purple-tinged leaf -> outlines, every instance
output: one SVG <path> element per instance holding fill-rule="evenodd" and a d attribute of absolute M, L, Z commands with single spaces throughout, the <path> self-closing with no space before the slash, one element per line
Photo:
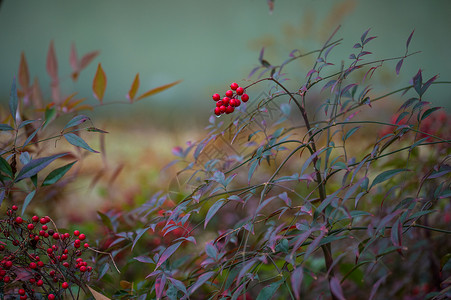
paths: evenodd
<path fill-rule="evenodd" d="M 258 160 L 255 160 L 251 165 L 249 169 L 248 176 L 248 184 L 250 184 L 251 179 L 259 163 Z"/>
<path fill-rule="evenodd" d="M 431 108 L 425 111 L 421 117 L 421 121 L 425 119 L 431 114 L 435 111 L 440 109 L 443 107 L 435 107 Z"/>
<path fill-rule="evenodd" d="M 204 228 L 206 228 L 207 225 L 211 219 L 222 206 L 225 201 L 226 200 L 222 199 L 214 203 L 210 208 L 207 213 L 204 224 Z"/>
<path fill-rule="evenodd" d="M 18 104 L 18 99 L 16 83 L 16 79 L 17 78 L 13 77 L 13 81 L 11 87 L 9 105 L 10 113 L 14 122 L 14 125 L 16 122 L 16 116 Z"/>
<path fill-rule="evenodd" d="M 210 243 L 207 243 L 205 247 L 205 251 L 208 256 L 214 259 L 217 259 L 218 253 L 218 252 L 215 246 Z"/>
<path fill-rule="evenodd" d="M 312 229 L 310 229 L 300 234 L 297 238 L 295 243 L 293 247 L 292 254 L 293 256 L 298 249 L 309 237 L 312 232 Z M 298 227 L 298 224 L 296 224 L 296 227 Z"/>
<path fill-rule="evenodd" d="M 292 203 L 291 199 L 288 196 L 286 192 L 284 192 L 280 194 L 279 193 L 278 197 L 283 200 L 288 207 L 291 207 Z"/>
<path fill-rule="evenodd" d="M 303 278 L 303 268 L 300 266 L 299 266 L 291 272 L 291 276 L 290 281 L 291 279 L 291 284 L 295 298 L 297 299 L 295 300 L 300 300 L 301 290 L 301 286 Z"/>
<path fill-rule="evenodd" d="M 109 269 L 110 266 L 109 263 L 105 263 L 101 269 L 97 278 L 97 280 L 99 280 L 106 274 Z"/>
<path fill-rule="evenodd" d="M 438 75 L 435 75 L 424 84 L 422 86 L 421 90 L 421 94 L 424 94 L 429 87 L 438 77 Z"/>
<path fill-rule="evenodd" d="M 372 37 L 370 37 L 366 39 L 363 43 L 363 45 L 365 45 L 370 41 L 378 37 L 374 36 Z"/>
<path fill-rule="evenodd" d="M 83 115 L 79 115 L 77 116 L 76 116 L 67 123 L 63 129 L 64 130 L 71 127 L 77 126 L 81 124 L 90 119 L 88 116 Z"/>
<path fill-rule="evenodd" d="M 2 190 L 0 192 L 0 207 L 5 197 L 5 192 L 6 191 Z"/>
<path fill-rule="evenodd" d="M 146 256 L 136 256 L 138 257 L 134 257 L 133 259 L 143 263 L 149 263 L 153 264 L 155 263 L 150 257 Z"/>
<path fill-rule="evenodd" d="M 380 285 L 385 282 L 386 278 L 390 275 L 388 274 L 375 281 L 377 282 L 375 284 L 374 282 L 370 295 L 371 296 L 367 299 L 369 300 L 373 300 L 375 296 Z"/>
<path fill-rule="evenodd" d="M 259 67 L 254 67 L 256 68 L 252 69 L 248 76 L 248 78 L 251 78 L 261 67 L 262 66 L 257 66 Z"/>
<path fill-rule="evenodd" d="M 350 54 L 349 59 L 353 60 L 357 59 L 356 58 L 355 54 Z"/>
<path fill-rule="evenodd" d="M 313 74 L 317 72 L 317 70 L 313 69 L 312 69 L 307 73 L 306 78 L 311 76 Z"/>
<path fill-rule="evenodd" d="M 360 43 L 356 43 L 353 47 L 354 49 L 358 48 L 362 48 L 361 44 Z"/>
<path fill-rule="evenodd" d="M 404 118 L 410 114 L 409 112 L 404 111 L 403 113 L 399 114 L 397 118 L 396 119 L 394 124 L 399 124 Z"/>
<path fill-rule="evenodd" d="M 346 133 L 344 137 L 343 136 L 343 141 L 345 141 L 352 135 L 361 127 L 359 126 L 353 128 L 347 132 Z"/>
<path fill-rule="evenodd" d="M 184 155 L 183 148 L 179 146 L 177 146 L 172 148 L 172 154 L 179 157 L 184 158 Z"/>
<path fill-rule="evenodd" d="M 311 254 L 317 249 L 320 243 L 324 236 L 325 236 L 326 232 L 325 228 L 321 228 L 321 232 L 312 242 L 307 248 L 307 249 L 304 255 L 304 261 L 306 261 Z"/>
<path fill-rule="evenodd" d="M 370 189 L 374 186 L 385 181 L 402 172 L 411 171 L 407 169 L 395 169 L 391 170 L 385 171 L 376 176 L 376 177 L 373 181 L 370 187 Z"/>
<path fill-rule="evenodd" d="M 284 281 L 283 279 L 264 287 L 260 292 L 258 295 L 256 300 L 265 300 L 272 299 L 276 291 L 277 291 Z"/>
<path fill-rule="evenodd" d="M 192 243 L 196 245 L 197 243 L 194 237 L 192 236 L 188 236 L 190 237 L 181 237 L 174 240 L 174 242 L 182 240 L 183 241 L 187 241 Z"/>
<path fill-rule="evenodd" d="M 413 80 L 413 85 L 417 93 L 421 96 L 422 94 L 422 72 L 420 68 L 418 72 L 414 77 Z"/>
<path fill-rule="evenodd" d="M 327 82 L 321 90 L 321 92 L 326 89 L 330 87 L 336 83 L 338 81 L 336 80 L 329 80 L 331 81 Z"/>
<path fill-rule="evenodd" d="M 179 242 L 177 243 L 172 245 L 165 249 L 161 255 L 156 265 L 155 270 L 157 270 L 172 254 L 179 248 L 182 243 L 183 242 Z"/>
<path fill-rule="evenodd" d="M 406 43 L 406 51 L 407 51 L 411 41 L 413 35 L 415 30 L 413 30 L 409 36 Z"/>
<path fill-rule="evenodd" d="M 22 207 L 22 211 L 21 214 L 23 215 L 25 211 L 25 210 L 33 198 L 36 192 L 36 190 L 34 190 L 28 194 L 25 199 Z"/>
<path fill-rule="evenodd" d="M 241 269 L 238 275 L 237 279 L 237 283 L 239 283 L 245 274 L 247 274 L 250 268 L 257 262 L 256 259 L 252 259 L 246 263 Z"/>
<path fill-rule="evenodd" d="M 302 175 L 306 169 L 314 159 L 320 155 L 323 152 L 330 148 L 331 147 L 327 147 L 319 150 L 310 156 L 305 162 L 301 169 L 300 175 Z"/>
<path fill-rule="evenodd" d="M 357 58 L 359 58 L 366 55 L 372 54 L 372 52 L 366 51 L 362 51 L 362 52 L 358 54 Z"/>
<path fill-rule="evenodd" d="M 264 47 L 263 47 L 260 52 L 258 60 L 261 62 L 262 62 L 264 54 Z"/>
<path fill-rule="evenodd" d="M 355 86 L 357 86 L 357 84 L 353 83 L 354 84 L 350 84 L 345 87 L 341 90 L 340 95 L 342 96 L 350 89 Z"/>
<path fill-rule="evenodd" d="M 363 44 L 365 40 L 367 35 L 371 28 L 368 29 L 362 34 L 361 39 L 360 39 Z"/>
<path fill-rule="evenodd" d="M 400 221 L 400 219 L 396 220 L 391 229 L 391 240 L 394 246 L 398 247 L 402 247 L 402 224 Z M 402 250 L 398 249 L 398 253 L 399 252 Z"/>
<path fill-rule="evenodd" d="M 338 43 L 336 44 L 335 44 L 327 48 L 324 54 L 324 59 L 327 60 L 327 57 L 331 50 L 335 47 L 339 45 L 339 43 Z"/>
<path fill-rule="evenodd" d="M 377 234 L 383 231 L 388 223 L 389 222 L 395 217 L 403 212 L 401 209 L 399 209 L 386 216 L 380 221 L 377 228 L 376 229 L 376 234 Z"/>
<path fill-rule="evenodd" d="M 188 293 L 189 295 L 193 294 L 195 290 L 196 290 L 201 286 L 213 276 L 215 272 L 211 271 L 201 275 L 202 276 L 199 276 L 197 281 L 188 289 Z"/>
<path fill-rule="evenodd" d="M 260 204 L 255 211 L 255 215 L 257 215 L 261 210 L 262 209 L 269 203 L 273 200 L 276 199 L 276 196 L 272 196 L 274 197 L 271 197 L 265 200 L 261 203 Z"/>
<path fill-rule="evenodd" d="M 411 106 L 412 104 L 418 101 L 421 101 L 417 98 L 411 98 L 407 100 L 400 106 L 399 110 L 398 108 L 398 113 L 399 111 L 404 109 L 404 110 Z"/>
<path fill-rule="evenodd" d="M 165 285 L 166 285 L 167 278 L 165 274 L 163 272 L 162 275 L 156 279 L 155 284 L 156 298 L 157 300 L 161 299 Z"/>
<path fill-rule="evenodd" d="M 29 162 L 28 164 L 24 165 L 17 175 L 15 181 L 16 182 L 20 181 L 26 178 L 29 178 L 35 175 L 55 160 L 61 157 L 68 155 L 70 153 L 60 153 L 62 154 L 57 154 L 52 156 L 36 159 Z"/>
<path fill-rule="evenodd" d="M 187 289 L 186 288 L 184 284 L 180 281 L 176 279 L 169 277 L 168 278 L 171 282 L 177 289 L 181 291 L 186 295 L 188 295 Z"/>
<path fill-rule="evenodd" d="M 68 133 L 64 134 L 65 139 L 71 144 L 75 146 L 80 147 L 94 153 L 99 153 L 99 152 L 93 149 L 80 137 L 72 133 Z"/>
<path fill-rule="evenodd" d="M 396 66 L 396 74 L 399 75 L 401 67 L 402 67 L 404 59 L 400 59 L 402 60 L 399 60 Z"/>
<path fill-rule="evenodd" d="M 336 277 L 332 277 L 330 280 L 330 286 L 331 292 L 337 299 L 342 300 L 346 300 L 343 293 L 342 286 L 341 288 L 340 282 Z"/>

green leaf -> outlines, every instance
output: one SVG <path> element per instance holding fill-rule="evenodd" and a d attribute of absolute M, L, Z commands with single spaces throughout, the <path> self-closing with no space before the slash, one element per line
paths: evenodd
<path fill-rule="evenodd" d="M 391 178 L 399 173 L 409 171 L 408 169 L 393 169 L 395 170 L 390 170 L 383 172 L 377 176 L 376 177 L 372 183 L 370 187 L 370 189 L 377 184 L 378 184 Z"/>
<path fill-rule="evenodd" d="M 102 223 L 106 226 L 111 230 L 113 230 L 113 226 L 111 220 L 108 216 L 104 214 L 99 211 L 97 211 L 97 213 L 100 217 L 102 221 Z"/>
<path fill-rule="evenodd" d="M 208 223 L 211 219 L 222 206 L 225 200 L 223 199 L 221 199 L 213 204 L 208 211 L 205 220 L 204 227 L 205 229 Z"/>
<path fill-rule="evenodd" d="M 278 281 L 273 283 L 268 286 L 264 287 L 260 292 L 257 297 L 257 300 L 267 300 L 271 299 L 277 290 L 281 285 L 284 281 L 285 280 L 280 280 Z"/>
<path fill-rule="evenodd" d="M 23 215 L 25 211 L 25 210 L 33 198 L 36 192 L 36 190 L 34 190 L 28 194 L 25 199 L 22 207 L 22 211 L 21 214 Z"/>
<path fill-rule="evenodd" d="M 9 104 L 9 107 L 12 118 L 14 122 L 15 125 L 16 123 L 16 115 L 18 103 L 17 89 L 16 84 L 16 80 L 14 76 L 11 88 Z"/>
<path fill-rule="evenodd" d="M 358 127 L 355 127 L 348 131 L 343 138 L 343 141 L 345 141 L 360 128 L 360 126 L 356 126 Z"/>
<path fill-rule="evenodd" d="M 56 114 L 56 109 L 54 108 L 46 108 L 45 113 L 45 120 L 43 128 L 46 128 L 51 121 L 52 121 Z"/>
<path fill-rule="evenodd" d="M 12 173 L 12 169 L 8 162 L 2 157 L 0 155 L 0 171 L 2 172 L 11 178 L 13 178 L 14 174 Z"/>
<path fill-rule="evenodd" d="M 13 128 L 7 124 L 0 124 L 0 131 L 10 131 L 15 129 Z"/>
<path fill-rule="evenodd" d="M 83 123 L 88 120 L 90 120 L 90 118 L 84 115 L 80 115 L 76 116 L 67 123 L 63 129 L 64 130 L 71 127 L 77 126 Z"/>
<path fill-rule="evenodd" d="M 428 109 L 422 114 L 421 119 L 422 120 L 426 119 L 430 114 L 437 110 L 441 109 L 443 107 L 435 107 Z"/>
<path fill-rule="evenodd" d="M 96 151 L 89 146 L 83 139 L 76 135 L 72 133 L 67 133 L 63 135 L 69 143 L 75 146 L 83 148 L 91 152 L 95 153 L 99 153 L 100 152 Z"/>
<path fill-rule="evenodd" d="M 66 165 L 56 169 L 49 173 L 42 184 L 42 186 L 46 186 L 51 185 L 55 183 L 63 177 L 77 161 L 75 161 Z"/>
<path fill-rule="evenodd" d="M 15 182 L 18 182 L 26 178 L 29 178 L 35 175 L 40 171 L 46 167 L 48 165 L 55 160 L 68 154 L 70 153 L 60 153 L 62 154 L 58 154 L 48 157 L 41 158 L 30 161 L 28 164 L 24 165 L 22 169 L 19 172 L 16 177 Z"/>

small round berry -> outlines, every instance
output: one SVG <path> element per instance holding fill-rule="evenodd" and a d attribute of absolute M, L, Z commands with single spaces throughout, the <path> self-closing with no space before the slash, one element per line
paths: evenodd
<path fill-rule="evenodd" d="M 9 276 L 5 276 L 3 279 L 4 282 L 6 283 L 10 282 L 10 277 Z"/>
<path fill-rule="evenodd" d="M 33 222 L 38 222 L 39 221 L 39 217 L 37 216 L 33 216 L 32 219 Z"/>
<path fill-rule="evenodd" d="M 47 225 L 43 225 L 42 227 L 42 231 L 43 229 L 44 231 L 48 229 L 48 226 Z"/>
<path fill-rule="evenodd" d="M 212 97 L 213 100 L 216 101 L 220 100 L 220 96 L 221 97 L 219 94 L 215 93 Z"/>
<path fill-rule="evenodd" d="M 52 236 L 54 236 L 52 235 L 56 232 L 54 230 L 50 229 L 49 231 L 48 229 L 48 234 Z"/>
<path fill-rule="evenodd" d="M 48 248 L 47 251 L 48 254 L 52 254 L 53 253 L 53 249 L 52 248 Z"/>
<path fill-rule="evenodd" d="M 61 254 L 61 259 L 63 260 L 67 260 L 68 256 L 67 254 L 63 254 L 62 256 Z"/>
<path fill-rule="evenodd" d="M 216 102 L 216 107 L 219 107 L 223 105 L 223 101 L 222 100 L 218 100 L 220 101 Z"/>
<path fill-rule="evenodd" d="M 47 222 L 47 221 L 45 217 L 43 217 L 38 221 L 42 224 L 46 224 Z"/>
<path fill-rule="evenodd" d="M 22 224 L 23 223 L 23 219 L 21 217 L 17 217 L 15 220 L 16 223 L 18 224 Z"/>
<path fill-rule="evenodd" d="M 221 114 L 220 109 L 219 107 L 215 107 L 214 111 L 215 115 L 219 116 Z"/>
<path fill-rule="evenodd" d="M 249 96 L 246 94 L 242 94 L 241 99 L 243 102 L 247 102 L 249 100 Z"/>
<path fill-rule="evenodd" d="M 64 233 L 64 237 L 65 239 L 70 237 L 70 234 L 68 233 Z"/>
<path fill-rule="evenodd" d="M 54 239 L 57 240 L 61 237 L 60 236 L 58 233 L 54 233 L 53 236 Z"/>
<path fill-rule="evenodd" d="M 80 269 L 81 272 L 86 272 L 87 271 L 87 267 L 85 266 L 81 266 Z"/>
<path fill-rule="evenodd" d="M 238 95 L 242 95 L 244 93 L 244 89 L 242 87 L 238 87 L 236 91 L 236 92 Z"/>
<path fill-rule="evenodd" d="M 227 97 L 232 97 L 233 93 L 233 91 L 231 90 L 227 90 L 225 94 Z"/>
<path fill-rule="evenodd" d="M 232 90 L 236 90 L 239 86 L 238 84 L 234 82 L 234 83 L 231 84 L 230 87 Z"/>
<path fill-rule="evenodd" d="M 37 264 L 33 262 L 31 262 L 29 266 L 30 266 L 31 269 L 36 269 L 37 268 Z"/>
<path fill-rule="evenodd" d="M 75 236 L 77 236 L 81 233 L 80 232 L 79 230 L 75 230 L 74 233 Z"/>
<path fill-rule="evenodd" d="M 6 261 L 4 265 L 5 269 L 9 269 L 13 266 L 13 262 L 11 261 Z"/>
<path fill-rule="evenodd" d="M 50 236 L 47 232 L 45 232 L 44 237 L 47 238 Z"/>
<path fill-rule="evenodd" d="M 28 224 L 27 227 L 29 230 L 33 230 L 34 229 L 34 225 L 32 224 Z"/>
<path fill-rule="evenodd" d="M 50 217 L 46 216 L 44 217 L 46 221 L 46 223 L 50 222 Z"/>
<path fill-rule="evenodd" d="M 49 294 L 47 298 L 49 299 L 47 300 L 52 300 L 56 299 L 56 296 L 53 294 Z"/>
<path fill-rule="evenodd" d="M 40 268 L 41 266 L 41 269 L 44 265 L 45 264 L 41 261 L 37 261 L 39 262 L 37 263 Z"/>
<path fill-rule="evenodd" d="M 67 289 L 69 286 L 70 285 L 66 282 L 63 282 L 61 286 L 62 286 L 63 289 Z"/>
<path fill-rule="evenodd" d="M 84 245 L 84 248 L 88 248 L 89 246 L 88 242 L 87 244 L 86 242 Z"/>
<path fill-rule="evenodd" d="M 25 295 L 25 293 L 26 293 L 24 289 L 19 289 L 18 292 L 19 295 Z"/>
<path fill-rule="evenodd" d="M 25 300 L 29 297 L 26 295 L 21 295 L 19 299 L 21 300 Z"/>
<path fill-rule="evenodd" d="M 70 264 L 68 262 L 64 262 L 63 265 L 64 267 L 69 268 Z"/>
<path fill-rule="evenodd" d="M 18 206 L 14 205 L 12 206 L 12 210 L 17 211 L 18 210 Z"/>
<path fill-rule="evenodd" d="M 223 105 L 219 107 L 221 113 L 225 113 L 226 109 L 227 108 Z"/>
<path fill-rule="evenodd" d="M 43 280 L 39 279 L 41 280 L 39 280 L 36 282 L 37 286 L 42 286 L 44 284 Z"/>
<path fill-rule="evenodd" d="M 234 111 L 234 107 L 232 106 L 227 106 L 226 111 L 227 114 L 229 114 L 233 112 Z"/>
<path fill-rule="evenodd" d="M 36 283 L 36 279 L 35 278 L 31 278 L 30 277 L 29 282 L 32 284 Z"/>
<path fill-rule="evenodd" d="M 230 99 L 229 97 L 224 97 L 222 100 L 224 106 L 225 106 L 229 105 Z"/>
<path fill-rule="evenodd" d="M 90 266 L 88 266 L 87 269 L 88 272 L 91 272 L 92 271 L 92 267 Z"/>

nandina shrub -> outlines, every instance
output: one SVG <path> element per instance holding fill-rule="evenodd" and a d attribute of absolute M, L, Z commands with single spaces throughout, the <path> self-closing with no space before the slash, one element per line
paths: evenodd
<path fill-rule="evenodd" d="M 368 50 L 374 37 L 366 30 L 353 48 L 353 53 L 338 67 L 328 59 L 329 53 L 341 43 L 341 39 L 334 40 L 335 32 L 321 49 L 306 53 L 292 52 L 289 58 L 279 65 L 273 65 L 266 60 L 262 49 L 259 59 L 260 65 L 252 71 L 250 77 L 259 72 L 258 78 L 224 87 L 224 94 L 215 90 L 211 100 L 212 114 L 207 136 L 202 141 L 173 149 L 179 163 L 184 165 L 177 179 L 182 188 L 172 186 L 166 196 L 160 193 L 132 212 L 103 218 L 116 240 L 108 244 L 114 256 L 132 249 L 135 262 L 129 261 L 126 267 L 130 269 L 139 262 L 139 272 L 143 273 L 142 262 L 148 265 L 146 281 L 133 276 L 113 296 L 118 298 L 197 299 L 318 299 L 326 298 L 341 299 L 445 298 L 449 296 L 450 250 L 448 223 L 451 215 L 449 176 L 449 157 L 450 131 L 439 122 L 449 122 L 446 115 L 427 101 L 427 91 L 432 85 L 450 83 L 437 81 L 437 75 L 424 82 L 420 69 L 408 86 L 395 91 L 378 91 L 369 84 L 374 72 L 392 67 L 389 62 L 395 62 L 393 72 L 400 73 L 403 63 L 414 54 L 408 51 L 413 32 L 408 38 L 403 56 L 378 60 L 365 60 L 373 54 Z M 392 121 L 373 106 L 396 93 L 407 97 Z M 294 62 L 312 54 L 316 57 L 313 67 L 302 78 L 290 78 L 283 72 Z M 148 243 L 152 236 L 163 237 L 176 229 L 183 235 L 145 247 L 135 247 L 141 243 Z"/>

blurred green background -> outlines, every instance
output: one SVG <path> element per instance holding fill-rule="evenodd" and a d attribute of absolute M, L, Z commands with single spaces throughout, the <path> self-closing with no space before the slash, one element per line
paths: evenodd
<path fill-rule="evenodd" d="M 74 90 L 94 103 L 91 88 L 97 64 L 101 62 L 108 79 L 105 101 L 124 100 L 135 74 L 139 71 L 141 79 L 140 93 L 159 85 L 182 79 L 182 83 L 171 89 L 127 108 L 120 104 L 92 112 L 93 117 L 108 116 L 116 118 L 134 116 L 135 120 L 170 122 L 188 114 L 201 113 L 203 125 L 207 122 L 212 106 L 210 100 L 212 92 L 223 92 L 232 80 L 242 84 L 252 68 L 258 65 L 258 55 L 261 48 L 266 46 L 265 57 L 273 64 L 280 64 L 294 48 L 306 51 L 317 49 L 338 25 L 343 25 L 337 36 L 345 38 L 342 45 L 334 50 L 337 66 L 343 58 L 347 62 L 353 45 L 368 27 L 378 38 L 370 43 L 368 49 L 374 53 L 373 58 L 404 55 L 406 38 L 414 28 L 415 32 L 410 51 L 423 51 L 406 61 L 398 79 L 395 73 L 395 62 L 388 64 L 393 71 L 375 80 L 377 84 L 382 84 L 388 89 L 405 85 L 421 66 L 425 79 L 440 73 L 440 80 L 451 80 L 451 62 L 449 58 L 451 19 L 451 4 L 449 0 L 424 1 L 418 0 L 400 1 L 382 0 L 374 1 L 330 0 L 326 1 L 300 0 L 275 1 L 272 14 L 266 0 L 203 0 L 143 1 L 100 0 L 62 1 L 3 0 L 0 9 L 0 93 L 2 101 L 7 101 L 12 77 L 17 74 L 21 51 L 25 52 L 32 77 L 38 76 L 46 98 L 50 98 L 49 79 L 45 66 L 49 41 L 54 40 L 57 55 L 63 95 L 70 95 Z M 89 51 L 100 50 L 100 55 L 81 74 L 77 83 L 70 81 L 69 53 L 72 42 L 76 44 L 79 57 Z M 427 101 L 450 108 L 451 94 L 446 86 L 435 86 L 427 95 Z M 292 74 L 301 80 L 308 68 Z"/>

